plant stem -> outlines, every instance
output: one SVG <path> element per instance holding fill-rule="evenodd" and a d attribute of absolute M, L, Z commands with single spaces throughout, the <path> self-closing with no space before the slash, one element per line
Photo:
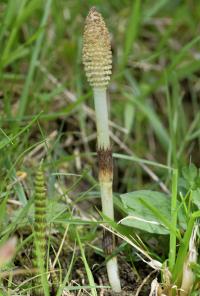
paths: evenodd
<path fill-rule="evenodd" d="M 176 285 L 180 285 L 181 281 L 182 272 L 183 268 L 184 260 L 186 258 L 188 249 L 189 243 L 192 233 L 194 226 L 195 220 L 199 218 L 200 218 L 200 211 L 196 211 L 191 215 L 187 224 L 187 228 L 183 238 L 180 244 L 179 250 L 177 256 L 176 263 L 173 270 L 172 275 L 172 282 L 176 284 Z"/>
<path fill-rule="evenodd" d="M 172 181 L 172 191 L 171 210 L 171 224 L 174 230 L 177 226 L 177 192 L 178 174 L 178 170 L 176 169 L 173 170 Z M 175 232 L 171 230 L 170 233 L 170 241 L 169 260 L 169 268 L 171 273 L 174 267 L 176 255 L 176 234 Z"/>
<path fill-rule="evenodd" d="M 112 191 L 113 175 L 113 165 L 112 154 L 109 135 L 108 115 L 106 95 L 106 89 L 102 88 L 94 88 L 94 99 L 96 116 L 97 134 L 97 149 L 99 169 L 99 181 L 101 194 L 102 210 L 103 214 L 114 221 L 113 195 Z M 113 257 L 108 260 L 106 265 L 109 281 L 114 292 L 120 292 L 121 290 L 120 280 L 118 271 L 117 258 Z M 115 247 L 115 239 L 112 233 L 108 231 L 104 232 L 103 242 L 104 250 L 106 255 L 111 255 Z"/>
<path fill-rule="evenodd" d="M 99 169 L 99 179 L 102 204 L 102 210 L 105 216 L 114 221 L 113 196 L 112 192 L 113 172 L 113 165 L 112 154 L 109 135 L 108 115 L 106 95 L 106 91 L 110 78 L 112 66 L 112 57 L 111 44 L 108 30 L 101 14 L 96 11 L 95 7 L 92 7 L 86 19 L 83 38 L 83 63 L 88 81 L 93 89 L 94 95 L 94 100 L 96 116 L 97 134 L 97 150 Z M 121 291 L 120 281 L 118 271 L 117 260 L 115 256 L 114 258 L 108 260 L 107 264 L 107 271 L 110 283 L 113 291 L 117 292 Z M 112 233 L 108 231 L 104 232 L 103 247 L 106 255 L 112 255 L 113 251 L 115 248 L 115 239 Z"/>
<path fill-rule="evenodd" d="M 96 116 L 97 134 L 97 138 L 98 144 L 97 142 L 98 149 L 103 149 L 105 150 L 110 149 L 109 127 L 108 120 L 107 100 L 106 95 L 106 89 L 104 88 L 99 88 L 95 87 L 94 89 L 93 87 L 94 96 L 94 100 Z"/>

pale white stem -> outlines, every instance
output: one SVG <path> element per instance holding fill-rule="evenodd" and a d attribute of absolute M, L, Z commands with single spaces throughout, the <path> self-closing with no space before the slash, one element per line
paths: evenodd
<path fill-rule="evenodd" d="M 106 149 L 110 148 L 109 130 L 108 119 L 107 101 L 106 94 L 106 89 L 104 88 L 95 88 L 93 89 L 94 95 L 94 100 L 96 116 L 97 132 L 98 145 L 98 149 Z"/>
<path fill-rule="evenodd" d="M 102 199 L 102 212 L 108 217 L 113 220 L 114 220 L 114 214 L 113 201 L 112 186 L 112 182 L 101 182 L 100 180 L 101 201 Z"/>
<path fill-rule="evenodd" d="M 196 225 L 193 230 L 193 231 L 192 235 L 190 239 L 188 255 L 184 263 L 183 270 L 182 283 L 180 291 L 180 296 L 185 296 L 190 295 L 191 290 L 193 286 L 195 278 L 195 275 L 193 271 L 190 266 L 191 263 L 196 263 L 198 258 L 198 256 L 196 244 L 196 239 L 197 235 L 198 225 Z"/>
<path fill-rule="evenodd" d="M 117 257 L 113 257 L 108 261 L 106 266 L 107 270 L 108 278 L 109 278 L 109 282 L 114 292 L 121 292 L 121 286 L 119 277 L 117 261 Z"/>
<path fill-rule="evenodd" d="M 97 88 L 97 87 L 93 89 L 94 94 L 94 98 L 96 117 L 97 132 L 98 150 L 111 150 L 110 143 L 109 133 L 108 116 L 107 102 L 106 93 L 106 88 Z M 105 177 L 99 180 L 100 184 L 101 197 L 102 205 L 102 212 L 108 217 L 113 220 L 114 220 L 113 196 L 112 189 L 112 171 L 110 177 L 108 174 L 108 181 Z M 117 257 L 112 257 L 106 264 L 109 282 L 114 292 L 121 292 L 121 287 L 119 275 L 118 270 Z"/>

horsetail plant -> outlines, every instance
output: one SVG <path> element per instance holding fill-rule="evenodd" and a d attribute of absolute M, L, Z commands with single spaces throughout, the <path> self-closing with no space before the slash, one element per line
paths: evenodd
<path fill-rule="evenodd" d="M 40 164 L 39 168 L 36 175 L 35 184 L 35 193 L 34 202 L 35 210 L 34 217 L 35 215 L 34 230 L 34 258 L 33 262 L 35 267 L 39 274 L 35 282 L 36 286 L 42 286 L 42 288 L 35 288 L 35 295 L 49 295 L 48 288 L 47 277 L 45 277 L 45 269 L 46 247 L 46 231 L 47 227 L 46 216 L 47 201 L 43 170 L 42 168 L 42 164 Z"/>
<path fill-rule="evenodd" d="M 113 220 L 114 218 L 113 196 L 112 192 L 113 174 L 113 166 L 112 153 L 109 134 L 108 113 L 106 91 L 110 78 L 112 66 L 112 57 L 109 33 L 101 14 L 97 12 L 93 6 L 90 10 L 86 20 L 83 39 L 83 63 L 88 81 L 93 89 L 97 131 L 97 153 L 99 168 L 99 181 L 101 194 L 102 208 L 103 214 Z M 117 258 L 113 257 L 106 262 L 107 270 L 109 281 L 113 291 L 120 292 L 121 290 L 120 280 L 118 271 Z M 103 241 L 104 251 L 106 255 L 111 255 L 115 247 L 115 239 L 111 232 L 106 231 L 104 234 Z"/>

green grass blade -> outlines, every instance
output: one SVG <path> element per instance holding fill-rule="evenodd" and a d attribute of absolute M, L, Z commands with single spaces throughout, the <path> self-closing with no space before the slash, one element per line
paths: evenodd
<path fill-rule="evenodd" d="M 72 271 L 72 269 L 75 257 L 76 246 L 74 246 L 74 248 L 70 264 L 67 272 L 64 279 L 57 292 L 56 296 L 62 296 L 63 291 L 66 285 L 69 280 L 69 277 Z"/>
<path fill-rule="evenodd" d="M 34 75 L 37 61 L 38 60 L 41 49 L 43 38 L 44 40 L 44 34 L 45 30 L 41 31 L 39 36 L 36 42 L 31 59 L 28 74 L 25 83 L 20 100 L 18 111 L 18 118 L 19 120 L 23 117 L 27 104 L 29 92 L 30 87 L 33 80 Z M 51 4 L 52 0 L 47 0 L 44 7 L 44 13 L 40 26 L 41 28 L 45 28 L 50 11 Z"/>
<path fill-rule="evenodd" d="M 171 225 L 173 229 L 176 229 L 177 227 L 177 194 L 178 176 L 178 170 L 176 169 L 173 170 L 172 179 L 172 188 L 171 207 Z M 176 255 L 176 233 L 173 232 L 175 231 L 170 231 L 170 240 L 169 259 L 169 267 L 170 271 L 172 271 L 174 267 Z"/>
<path fill-rule="evenodd" d="M 81 253 L 82 258 L 86 271 L 89 283 L 91 287 L 91 292 L 92 296 L 97 296 L 97 292 L 95 286 L 96 286 L 94 280 L 91 270 L 88 264 L 87 260 L 85 256 L 84 249 L 83 249 L 81 241 L 77 230 L 76 231 L 76 235 L 78 243 Z"/>
<path fill-rule="evenodd" d="M 126 33 L 125 39 L 125 43 L 124 52 L 122 60 L 122 69 L 125 65 L 126 66 L 130 52 L 132 51 L 134 42 L 136 39 L 138 34 L 139 24 L 139 23 L 141 19 L 141 0 L 137 0 L 133 1 L 132 9 L 130 19 L 129 17 L 129 22 L 128 27 Z"/>
<path fill-rule="evenodd" d="M 127 93 L 124 93 L 125 96 L 135 105 L 137 106 L 140 111 L 141 112 L 148 118 L 149 122 L 154 130 L 160 142 L 165 150 L 167 150 L 170 142 L 169 140 L 169 136 L 159 117 L 158 116 L 150 105 L 146 103 L 144 104 L 139 98 L 134 96 Z"/>

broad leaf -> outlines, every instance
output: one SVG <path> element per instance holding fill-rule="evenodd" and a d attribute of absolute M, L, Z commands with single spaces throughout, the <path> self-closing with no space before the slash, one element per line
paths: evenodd
<path fill-rule="evenodd" d="M 162 234 L 168 234 L 169 230 L 163 222 L 164 220 L 170 222 L 170 211 L 171 203 L 170 199 L 166 194 L 158 192 L 147 190 L 143 190 L 139 191 L 135 191 L 130 193 L 120 195 L 125 209 L 128 215 L 128 216 L 120 222 L 125 225 L 143 230 L 151 233 Z"/>
<path fill-rule="evenodd" d="M 198 171 L 196 167 L 192 162 L 187 168 L 187 166 L 182 169 L 182 174 L 185 179 L 191 184 L 189 185 L 193 185 L 193 184 L 195 181 L 195 179 L 198 175 Z"/>
<path fill-rule="evenodd" d="M 197 206 L 198 210 L 200 210 L 200 188 L 195 189 L 197 190 L 192 191 L 192 199 L 193 203 Z"/>

